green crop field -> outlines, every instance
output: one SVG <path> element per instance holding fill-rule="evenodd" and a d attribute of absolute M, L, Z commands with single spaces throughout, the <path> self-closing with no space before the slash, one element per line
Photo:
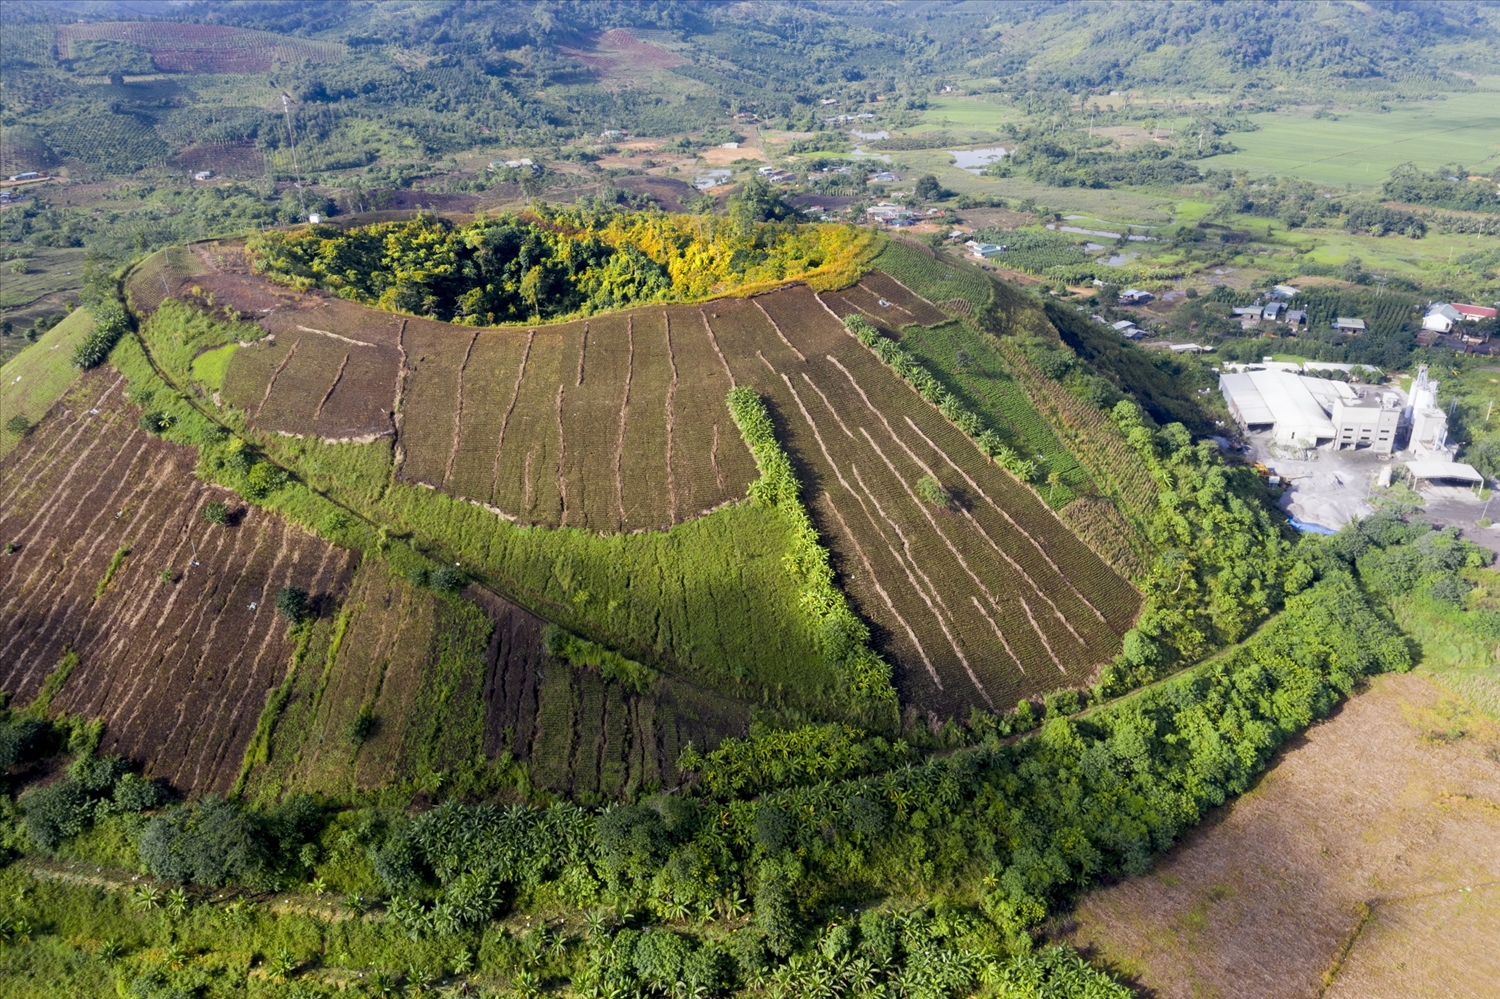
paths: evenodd
<path fill-rule="evenodd" d="M 1311 112 L 1279 112 L 1253 116 L 1259 131 L 1233 135 L 1239 152 L 1201 160 L 1203 167 L 1247 170 L 1255 174 L 1294 176 L 1325 184 L 1379 187 L 1392 167 L 1411 161 L 1424 171 L 1455 162 L 1486 172 L 1500 162 L 1500 89 L 1484 85 L 1472 91 L 1448 94 L 1436 101 L 1392 103 L 1390 111 L 1339 110 L 1333 118 L 1314 118 Z"/>
<path fill-rule="evenodd" d="M 0 367 L 0 427 L 17 415 L 33 425 L 40 420 L 76 378 L 79 372 L 72 366 L 74 349 L 93 328 L 93 318 L 81 307 L 41 336 L 37 341 Z M 0 437 L 0 457 L 9 452 L 19 440 L 16 434 L 6 431 Z"/>

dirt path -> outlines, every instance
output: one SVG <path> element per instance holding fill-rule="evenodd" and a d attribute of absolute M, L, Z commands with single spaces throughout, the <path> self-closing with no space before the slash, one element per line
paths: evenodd
<path fill-rule="evenodd" d="M 1423 996 L 1492 996 L 1500 974 L 1500 841 L 1500 729 L 1423 674 L 1385 675 L 1287 748 L 1255 788 L 1200 826 L 1147 874 L 1088 894 L 1059 935 L 1099 957 L 1162 999 L 1329 997 L 1371 999 Z"/>

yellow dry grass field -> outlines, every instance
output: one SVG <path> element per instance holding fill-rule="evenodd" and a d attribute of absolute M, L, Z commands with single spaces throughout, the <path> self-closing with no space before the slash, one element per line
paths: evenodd
<path fill-rule="evenodd" d="M 1425 675 L 1385 675 L 1287 748 L 1257 787 L 1190 835 L 1144 876 L 1103 888 L 1085 897 L 1062 934 L 1160 999 L 1222 999 L 1495 997 L 1500 990 L 1500 790 L 1500 728 Z"/>

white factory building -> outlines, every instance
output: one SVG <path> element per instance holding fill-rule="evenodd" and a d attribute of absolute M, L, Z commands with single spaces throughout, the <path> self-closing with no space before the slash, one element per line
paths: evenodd
<path fill-rule="evenodd" d="M 1250 433 L 1271 432 L 1278 444 L 1306 449 L 1321 447 L 1368 447 L 1381 454 L 1392 454 L 1403 415 L 1403 401 L 1399 392 L 1303 375 L 1289 365 L 1222 373 L 1219 384 L 1234 420 Z"/>

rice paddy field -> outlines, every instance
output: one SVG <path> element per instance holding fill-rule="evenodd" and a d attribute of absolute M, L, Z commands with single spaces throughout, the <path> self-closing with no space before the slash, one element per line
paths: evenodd
<path fill-rule="evenodd" d="M 1246 170 L 1254 174 L 1293 176 L 1324 184 L 1378 187 L 1393 167 L 1410 161 L 1425 171 L 1456 162 L 1487 173 L 1500 159 L 1500 83 L 1484 79 L 1470 92 L 1451 93 L 1432 101 L 1393 103 L 1388 111 L 1337 110 L 1332 117 L 1314 118 L 1312 109 L 1255 115 L 1252 120 L 1260 127 L 1256 132 L 1233 135 L 1239 152 L 1201 160 L 1203 167 Z"/>

